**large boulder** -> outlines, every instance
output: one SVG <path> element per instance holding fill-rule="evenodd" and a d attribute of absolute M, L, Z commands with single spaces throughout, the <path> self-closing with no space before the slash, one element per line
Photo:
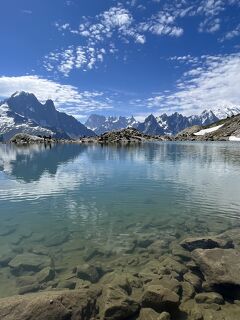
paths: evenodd
<path fill-rule="evenodd" d="M 233 249 L 224 249 L 217 248 L 213 249 L 205 249 L 207 250 L 200 249 L 196 249 L 193 253 L 193 257 L 196 263 L 204 276 L 206 281 L 211 285 L 233 285 L 240 286 L 240 253 Z"/>
<path fill-rule="evenodd" d="M 138 312 L 140 307 L 138 303 L 130 297 L 124 291 L 117 287 L 111 286 L 109 285 L 104 288 L 102 296 L 101 311 L 101 315 L 104 320 L 123 320 L 135 315 Z"/>
<path fill-rule="evenodd" d="M 3 320 L 69 320 L 82 320 L 95 318 L 97 311 L 96 302 L 99 295 L 99 290 L 76 290 L 72 291 L 44 292 L 33 294 L 29 294 L 25 296 L 17 296 L 0 299 L 0 319 Z"/>
<path fill-rule="evenodd" d="M 142 298 L 142 306 L 146 308 L 151 308 L 158 312 L 168 311 L 170 313 L 175 313 L 178 309 L 179 303 L 180 305 L 179 297 L 176 293 L 160 285 L 152 285 L 148 287 L 147 287 L 144 292 Z"/>

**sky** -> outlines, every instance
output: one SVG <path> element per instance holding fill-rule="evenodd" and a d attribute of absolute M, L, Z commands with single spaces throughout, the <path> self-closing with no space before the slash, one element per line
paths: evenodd
<path fill-rule="evenodd" d="M 1 0 L 0 5 L 1 18 L 0 23 L 1 52 L 0 57 L 0 99 L 4 99 L 17 91 L 26 91 L 34 93 L 41 102 L 49 98 L 53 100 L 58 110 L 66 112 L 83 121 L 91 114 L 134 116 L 140 120 L 151 113 L 157 115 L 164 113 L 170 114 L 176 111 L 187 115 L 200 113 L 205 109 L 214 109 L 227 107 L 240 106 L 240 0 L 128 0 L 122 1 L 104 0 Z"/>

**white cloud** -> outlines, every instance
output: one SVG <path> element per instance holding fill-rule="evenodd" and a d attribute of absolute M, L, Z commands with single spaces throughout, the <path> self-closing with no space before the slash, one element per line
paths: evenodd
<path fill-rule="evenodd" d="M 201 32 L 214 33 L 220 29 L 221 24 L 221 20 L 218 18 L 212 19 L 206 19 L 200 23 L 199 28 L 199 32 Z"/>
<path fill-rule="evenodd" d="M 223 18 L 223 13 L 231 6 L 239 6 L 239 0 L 200 0 L 196 1 L 176 0 L 171 0 L 162 1 L 154 0 L 159 8 L 157 12 L 147 17 L 148 12 L 146 11 L 140 16 L 137 10 L 138 5 L 136 0 L 129 0 L 124 3 L 118 3 L 114 6 L 100 13 L 93 17 L 82 16 L 78 27 L 74 27 L 68 23 L 60 24 L 56 22 L 55 26 L 63 36 L 69 33 L 79 36 L 79 44 L 51 52 L 45 57 L 44 66 L 47 71 L 52 72 L 56 71 L 61 73 L 67 77 L 73 69 L 79 69 L 86 71 L 96 68 L 105 61 L 104 56 L 110 53 L 115 55 L 120 43 L 128 44 L 133 41 L 137 45 L 144 45 L 147 41 L 148 34 L 152 34 L 158 36 L 179 37 L 183 35 L 184 29 L 180 24 L 183 19 L 187 17 L 196 17 L 198 22 L 198 32 L 213 34 L 222 30 Z M 238 25 L 235 29 L 230 31 L 220 40 L 230 39 L 240 34 L 240 29 Z M 94 48 L 94 53 L 88 50 L 89 47 Z M 126 59 L 126 50 L 121 58 Z M 105 52 L 101 53 L 103 47 Z"/>
<path fill-rule="evenodd" d="M 20 11 L 22 11 L 22 13 L 31 15 L 33 12 L 33 11 L 28 9 L 24 9 Z"/>
<path fill-rule="evenodd" d="M 230 40 L 236 37 L 240 36 L 240 24 L 238 24 L 234 29 L 226 33 L 222 39 L 221 40 L 221 41 L 226 40 Z"/>
<path fill-rule="evenodd" d="M 61 110 L 76 116 L 81 115 L 81 113 L 87 113 L 91 112 L 95 110 L 110 109 L 111 107 L 111 100 L 106 97 L 103 92 L 91 91 L 79 91 L 76 87 L 69 85 L 63 85 L 57 82 L 35 76 L 26 76 L 10 77 L 2 76 L 0 79 L 0 97 L 7 98 L 11 96 L 14 92 L 19 91 L 25 91 L 34 93 L 40 101 L 45 101 L 49 98 L 53 100 L 57 107 Z"/>
<path fill-rule="evenodd" d="M 81 69 L 84 71 L 95 68 L 100 61 L 101 64 L 104 60 L 104 55 L 106 54 L 106 50 L 103 48 L 98 49 L 93 47 L 85 46 L 70 46 L 66 49 L 61 51 L 50 52 L 45 58 L 43 65 L 46 70 L 52 72 L 50 71 L 56 70 L 61 73 L 66 77 L 68 77 L 70 73 L 73 69 Z"/>
<path fill-rule="evenodd" d="M 207 56 L 202 56 L 199 62 L 199 66 L 195 67 L 184 73 L 183 78 L 177 82 L 177 89 L 175 93 L 164 92 L 156 94 L 149 98 L 141 101 L 141 103 L 137 102 L 138 105 L 144 105 L 151 109 L 156 113 L 181 111 L 186 114 L 195 114 L 201 112 L 205 109 L 211 109 L 240 106 L 240 93 L 239 89 L 240 77 L 240 54 L 229 54 L 231 55 Z M 180 63 L 184 60 L 181 56 Z"/>
<path fill-rule="evenodd" d="M 176 16 L 172 15 L 168 12 L 160 11 L 159 13 L 153 16 L 145 22 L 141 23 L 139 27 L 140 31 L 145 32 L 150 32 L 156 35 L 164 35 L 175 36 L 177 37 L 182 35 L 183 33 L 183 29 L 175 25 Z"/>

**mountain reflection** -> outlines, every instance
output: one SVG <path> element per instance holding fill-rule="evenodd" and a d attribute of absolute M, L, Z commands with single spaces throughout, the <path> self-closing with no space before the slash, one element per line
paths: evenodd
<path fill-rule="evenodd" d="M 41 145 L 20 146 L 10 145 L 0 145 L 0 171 L 3 171 L 19 180 L 23 180 L 25 182 L 38 181 L 41 177 L 46 172 L 50 174 L 55 175 L 60 164 L 66 163 L 73 160 L 79 156 L 87 147 L 82 145 L 69 144 Z"/>

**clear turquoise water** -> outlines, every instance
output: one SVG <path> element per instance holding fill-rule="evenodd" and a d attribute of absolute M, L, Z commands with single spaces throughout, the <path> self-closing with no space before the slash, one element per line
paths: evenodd
<path fill-rule="evenodd" d="M 144 235 L 158 238 L 170 234 L 180 238 L 188 234 L 196 234 L 217 233 L 240 223 L 240 144 L 227 142 L 179 143 L 165 142 L 127 147 L 88 145 L 66 145 L 19 147 L 11 145 L 0 145 L 0 256 L 6 245 L 23 252 L 46 247 L 54 256 L 56 266 L 63 269 L 63 274 L 82 261 L 87 249 L 97 248 L 112 254 L 92 259 L 101 259 L 101 263 L 108 263 L 122 255 L 126 255 L 126 250 L 133 240 Z M 14 277 L 10 275 L 8 267 L 0 267 L 0 296 L 13 294 L 18 291 Z M 48 240 L 57 234 L 66 235 L 66 239 L 61 243 L 48 247 Z"/>

